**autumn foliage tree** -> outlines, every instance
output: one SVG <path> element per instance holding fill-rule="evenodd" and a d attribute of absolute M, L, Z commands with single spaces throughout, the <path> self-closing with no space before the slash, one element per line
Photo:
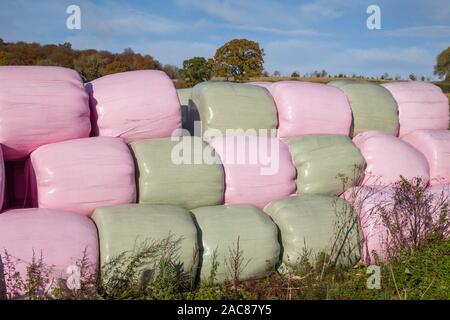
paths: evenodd
<path fill-rule="evenodd" d="M 443 51 L 439 54 L 437 58 L 437 62 L 434 68 L 434 74 L 440 76 L 438 77 L 443 78 L 447 81 L 450 81 L 450 47 L 449 47 Z"/>
<path fill-rule="evenodd" d="M 225 44 L 216 51 L 214 58 L 214 70 L 216 76 L 229 78 L 232 77 L 236 81 L 241 81 L 249 79 L 251 77 L 260 77 L 264 70 L 263 63 L 264 65 L 264 50 L 260 48 L 259 43 L 245 39 L 234 39 Z"/>

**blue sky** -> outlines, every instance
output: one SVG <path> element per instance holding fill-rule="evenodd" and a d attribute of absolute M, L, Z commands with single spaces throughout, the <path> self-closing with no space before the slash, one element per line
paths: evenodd
<path fill-rule="evenodd" d="M 81 0 L 0 0 L 0 37 L 8 42 L 17 41 L 39 42 L 44 44 L 70 42 L 78 49 L 96 48 L 119 52 L 128 47 L 140 53 L 150 54 L 162 62 L 180 66 L 183 60 L 195 56 L 211 57 L 219 46 L 232 39 L 245 37 L 259 42 L 266 52 L 265 67 L 271 73 L 276 69 L 287 75 L 296 69 L 301 73 L 324 69 L 331 73 L 362 74 L 372 76 L 384 73 L 405 77 L 412 72 L 418 75 L 432 76 L 436 55 L 450 45 L 450 0 L 312 0 L 308 1 L 294 0 L 273 1 L 269 0 L 149 0 L 145 1 Z M 66 26 L 66 8 L 72 4 L 80 5 L 82 14 L 82 30 L 68 30 Z M 381 9 L 382 30 L 368 30 L 366 26 L 367 15 L 366 10 L 370 4 L 377 4 Z"/>

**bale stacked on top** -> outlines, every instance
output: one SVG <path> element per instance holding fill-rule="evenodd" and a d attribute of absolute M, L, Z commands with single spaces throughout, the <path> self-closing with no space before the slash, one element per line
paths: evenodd
<path fill-rule="evenodd" d="M 87 89 L 90 95 L 90 104 L 93 115 L 93 130 L 95 135 L 103 136 L 120 137 L 129 142 L 143 139 L 168 137 L 177 129 L 181 128 L 181 114 L 180 105 L 175 87 L 170 79 L 164 72 L 155 70 L 143 70 L 113 74 L 97 79 L 87 85 Z"/>
<path fill-rule="evenodd" d="M 416 130 L 401 138 L 421 152 L 425 157 L 427 159 L 430 170 L 430 183 L 433 184 L 450 183 L 450 130 Z"/>
<path fill-rule="evenodd" d="M 33 151 L 39 147 L 48 144 L 77 138 L 88 137 L 91 130 L 88 96 L 85 91 L 82 80 L 77 72 L 73 70 L 57 67 L 17 66 L 2 66 L 0 70 L 0 141 L 2 145 L 4 159 L 8 161 L 24 159 Z"/>
<path fill-rule="evenodd" d="M 406 81 L 408 82 L 397 82 L 382 84 L 392 95 L 398 104 L 400 129 L 399 136 L 402 137 L 415 130 L 422 129 L 440 129 L 447 130 L 449 125 L 449 109 L 448 100 L 439 87 L 430 83 Z"/>
<path fill-rule="evenodd" d="M 138 185 L 139 203 L 156 204 L 165 204 L 178 205 L 190 209 L 203 206 L 222 204 L 224 195 L 224 175 L 222 166 L 219 159 L 214 150 L 198 137 L 185 137 L 167 138 L 144 140 L 131 143 L 131 147 L 136 161 L 138 176 Z"/>
<path fill-rule="evenodd" d="M 287 143 L 297 170 L 297 193 L 302 194 L 310 194 L 339 195 L 348 188 L 357 183 L 364 168 L 365 161 L 359 150 L 353 143 L 349 137 L 341 135 L 307 135 L 286 139 Z"/>
<path fill-rule="evenodd" d="M 215 138 L 211 141 L 211 145 L 220 157 L 224 168 L 225 176 L 225 204 L 250 204 L 262 208 L 271 201 L 278 200 L 295 193 L 295 176 L 296 174 L 287 145 L 277 138 L 270 138 L 262 136 L 228 136 Z"/>
<path fill-rule="evenodd" d="M 347 98 L 343 92 L 336 88 L 322 84 L 296 81 L 283 81 L 274 83 L 267 87 L 274 99 L 278 112 L 279 130 L 279 137 L 286 138 L 300 135 L 311 134 L 336 134 L 349 135 L 352 119 L 352 113 Z M 258 85 L 262 84 L 254 83 Z"/>
<path fill-rule="evenodd" d="M 397 136 L 399 127 L 398 107 L 395 100 L 387 89 L 377 84 L 360 81 L 340 81 L 331 81 L 328 85 L 334 86 L 342 90 L 348 98 L 353 116 L 353 126 L 351 135 L 354 136 L 365 131 L 376 130 Z"/>
<path fill-rule="evenodd" d="M 331 258 L 330 262 L 345 266 L 353 266 L 360 259 L 358 224 L 356 216 L 350 204 L 340 198 L 317 195 L 299 195 L 271 203 L 263 210 L 268 213 L 279 228 L 283 250 L 283 261 L 286 266 L 296 267 L 306 252 L 310 251 L 309 261 L 315 264 L 317 256 L 321 253 L 326 253 Z"/>
<path fill-rule="evenodd" d="M 249 129 L 254 130 L 259 134 L 261 129 L 267 130 L 267 134 L 271 134 L 270 130 L 275 130 L 278 124 L 276 107 L 272 97 L 267 89 L 257 86 L 226 82 L 215 82 L 211 81 L 199 84 L 194 87 L 192 93 L 192 102 L 198 110 L 200 118 L 202 122 L 202 136 L 209 129 L 214 129 L 225 135 L 227 129 L 232 130 L 240 129 L 245 131 Z"/>
<path fill-rule="evenodd" d="M 366 166 L 364 179 L 361 184 L 364 185 L 382 185 L 387 186 L 400 180 L 400 176 L 409 180 L 415 178 L 421 178 L 424 183 L 428 183 L 430 177 L 429 170 L 429 166 L 425 157 L 416 149 L 407 143 L 394 136 L 378 131 L 368 131 L 356 136 L 353 141 L 361 152 L 367 164 Z"/>
<path fill-rule="evenodd" d="M 155 253 L 155 261 L 148 261 L 148 265 L 144 267 L 143 273 L 153 271 L 162 258 L 175 258 L 177 270 L 188 272 L 194 277 L 198 261 L 195 250 L 198 250 L 197 235 L 197 230 L 191 215 L 187 210 L 176 206 L 164 205 L 151 205 L 134 204 L 99 208 L 91 215 L 98 229 L 100 248 L 100 259 L 102 268 L 115 267 L 111 263 L 124 253 L 126 259 L 144 249 L 154 244 L 159 245 L 160 251 Z M 158 257 L 158 255 L 166 254 L 166 257 Z M 164 251 L 163 245 L 167 246 Z"/>
<path fill-rule="evenodd" d="M 237 205 L 233 206 L 215 206 L 198 208 L 193 210 L 200 234 L 202 243 L 202 256 L 201 281 L 222 282 L 226 280 L 234 280 L 236 276 L 241 280 L 247 280 L 261 278 L 273 272 L 279 259 L 280 249 L 277 227 L 265 213 L 255 207 L 246 205 Z M 240 264 L 236 270 L 236 262 Z M 239 260 L 235 259 L 240 256 Z"/>
<path fill-rule="evenodd" d="M 133 159 L 127 146 L 121 139 L 109 137 L 95 137 L 62 142 L 44 146 L 33 152 L 31 156 L 31 162 L 36 181 L 36 193 L 35 204 L 41 208 L 65 210 L 71 211 L 85 215 L 90 215 L 98 207 L 131 203 L 135 201 L 135 171 Z"/>

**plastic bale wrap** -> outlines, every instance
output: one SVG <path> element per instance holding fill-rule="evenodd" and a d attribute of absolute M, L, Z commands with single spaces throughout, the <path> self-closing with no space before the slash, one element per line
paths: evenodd
<path fill-rule="evenodd" d="M 0 213 L 2 209 L 4 204 L 5 194 L 5 177 L 6 179 L 5 173 L 5 169 L 3 157 L 2 148 L 0 144 Z"/>
<path fill-rule="evenodd" d="M 299 195 L 271 203 L 263 210 L 270 215 L 279 228 L 283 250 L 283 263 L 289 267 L 296 267 L 306 252 L 310 252 L 309 259 L 311 263 L 315 263 L 320 253 L 326 253 L 329 257 L 330 263 L 348 267 L 354 266 L 360 260 L 359 236 L 357 216 L 350 204 L 341 198 L 318 195 Z"/>
<path fill-rule="evenodd" d="M 263 87 L 269 90 L 270 93 L 270 88 L 274 83 L 275 82 L 257 81 L 255 82 L 250 82 L 246 83 L 249 84 Z"/>
<path fill-rule="evenodd" d="M 25 159 L 33 150 L 43 145 L 77 138 L 88 137 L 91 130 L 88 96 L 84 89 L 83 83 L 78 73 L 72 70 L 58 67 L 14 66 L 2 66 L 0 70 L 0 142 L 2 146 L 4 159 L 8 161 Z"/>
<path fill-rule="evenodd" d="M 88 269 L 83 270 L 93 276 L 97 271 L 99 253 L 98 246 L 97 230 L 94 224 L 90 219 L 71 212 L 43 209 L 22 209 L 8 211 L 0 214 L 0 255 L 4 269 L 6 265 L 6 250 L 22 280 L 26 280 L 27 266 L 33 262 L 33 255 L 35 263 L 39 263 L 41 257 L 46 271 L 51 271 L 49 277 L 50 282 L 44 284 L 47 288 L 51 286 L 51 281 L 69 277 L 68 270 L 73 266 L 79 265 L 83 259 L 87 262 Z M 10 292 L 10 294 L 19 296 L 25 292 Z"/>
<path fill-rule="evenodd" d="M 268 215 L 253 206 L 242 205 L 234 206 L 218 206 L 204 207 L 193 210 L 199 230 L 202 243 L 202 257 L 201 280 L 207 282 L 223 282 L 229 280 L 234 280 L 237 276 L 241 281 L 262 278 L 273 272 L 280 256 L 280 246 L 278 242 L 278 233 L 277 228 Z M 241 268 L 234 268 L 235 262 L 239 263 Z"/>
<path fill-rule="evenodd" d="M 353 120 L 352 137 L 360 133 L 373 130 L 381 131 L 396 136 L 399 128 L 398 106 L 395 100 L 387 89 L 377 84 L 367 82 L 355 81 L 331 81 L 329 85 L 335 86 L 343 91 L 347 97 L 353 114 Z"/>
<path fill-rule="evenodd" d="M 450 183 L 450 130 L 416 130 L 403 137 L 402 140 L 407 142 L 418 150 L 424 155 L 428 162 L 430 170 L 430 183 L 433 184 Z"/>
<path fill-rule="evenodd" d="M 364 186 L 362 187 L 356 187 L 348 189 L 341 197 L 351 203 L 357 213 L 362 237 L 361 240 L 362 253 L 361 258 L 362 262 L 367 265 L 373 265 L 379 262 L 387 262 L 388 254 L 389 231 L 383 222 L 381 214 L 381 210 L 389 210 L 393 203 L 393 192 L 391 188 L 379 186 Z"/>
<path fill-rule="evenodd" d="M 191 103 L 192 88 L 188 88 L 184 89 L 178 89 L 177 92 L 181 104 L 182 122 L 182 128 L 189 131 L 190 135 L 195 135 L 194 128 L 195 121 L 200 121 L 198 111 L 193 103 Z"/>
<path fill-rule="evenodd" d="M 364 169 L 365 161 L 359 150 L 353 143 L 349 137 L 340 135 L 306 135 L 287 139 L 286 141 L 288 145 L 297 171 L 297 193 L 302 194 L 310 194 L 339 195 L 348 188 L 357 183 Z"/>
<path fill-rule="evenodd" d="M 271 138 L 260 136 L 228 136 L 224 137 L 217 137 L 211 141 L 211 145 L 220 157 L 224 167 L 225 175 L 225 204 L 250 204 L 262 208 L 268 203 L 272 201 L 282 199 L 294 193 L 295 193 L 295 180 L 296 172 L 289 151 L 288 146 L 277 138 Z"/>
<path fill-rule="evenodd" d="M 426 184 L 429 180 L 429 166 L 426 159 L 423 154 L 407 143 L 393 136 L 381 132 L 373 131 L 369 131 L 356 136 L 353 141 L 361 152 L 366 162 L 365 175 L 361 185 L 389 185 L 400 180 L 400 175 L 407 179 L 420 178 Z"/>
<path fill-rule="evenodd" d="M 173 139 L 167 138 L 146 140 L 130 143 L 137 164 L 138 176 L 138 185 L 139 203 L 179 205 L 188 209 L 204 206 L 222 204 L 224 195 L 224 173 L 220 160 L 212 148 L 198 137 L 178 137 Z M 203 161 L 203 154 L 208 154 L 212 161 Z"/>
<path fill-rule="evenodd" d="M 87 89 L 90 94 L 90 102 L 93 118 L 94 134 L 101 136 L 121 137 L 127 142 L 145 139 L 167 137 L 171 136 L 173 131 L 181 127 L 181 112 L 180 105 L 176 90 L 171 80 L 164 72 L 155 70 L 142 70 L 108 75 L 93 81 L 87 85 Z"/>
<path fill-rule="evenodd" d="M 192 102 L 198 111 L 200 119 L 202 122 L 202 136 L 209 130 L 221 131 L 222 135 L 227 134 L 226 130 L 254 130 L 258 134 L 264 135 L 271 134 L 271 130 L 275 130 L 278 124 L 276 107 L 272 97 L 267 89 L 259 86 L 226 82 L 216 82 L 212 81 L 199 84 L 194 87 L 192 93 Z M 262 132 L 259 130 L 265 130 L 268 132 Z"/>
<path fill-rule="evenodd" d="M 272 84 L 269 88 L 277 106 L 279 122 L 279 137 L 285 138 L 308 134 L 336 134 L 349 135 L 352 119 L 352 113 L 346 95 L 340 90 L 334 87 L 322 84 L 294 81 L 283 81 Z"/>
<path fill-rule="evenodd" d="M 401 137 L 415 130 L 424 129 L 440 129 L 447 130 L 449 126 L 449 106 L 448 99 L 439 87 L 431 83 L 421 82 L 397 82 L 382 84 L 393 96 L 398 104 L 400 128 L 399 135 Z"/>
<path fill-rule="evenodd" d="M 114 266 L 113 263 L 122 255 L 126 255 L 121 259 L 128 259 L 142 250 L 149 249 L 153 245 L 168 247 L 155 254 L 165 254 L 176 260 L 170 261 L 176 264 L 177 269 L 195 276 L 198 262 L 198 238 L 196 226 L 189 211 L 180 207 L 167 205 L 153 205 L 131 204 L 118 206 L 106 207 L 96 209 L 92 217 L 97 227 L 99 235 L 101 268 L 105 270 Z M 149 260 L 147 265 L 143 268 L 142 272 L 151 272 L 154 264 L 160 262 Z"/>
<path fill-rule="evenodd" d="M 126 144 L 120 138 L 102 137 L 95 137 L 62 142 L 44 146 L 33 152 L 31 156 L 31 162 L 36 182 L 37 194 L 34 202 L 41 208 L 55 209 L 72 211 L 84 215 L 90 215 L 98 207 L 131 203 L 135 202 L 135 174 L 133 158 Z"/>

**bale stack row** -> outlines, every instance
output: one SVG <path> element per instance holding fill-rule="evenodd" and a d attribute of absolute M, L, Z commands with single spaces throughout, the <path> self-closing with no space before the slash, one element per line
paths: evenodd
<path fill-rule="evenodd" d="M 281 262 L 292 267 L 306 249 L 311 249 L 314 254 L 325 251 L 341 265 L 354 265 L 360 258 L 360 240 L 361 208 L 353 208 L 341 195 L 356 185 L 366 188 L 372 187 L 369 177 L 376 174 L 384 186 L 398 180 L 400 175 L 449 182 L 449 136 L 437 119 L 443 117 L 440 93 L 432 87 L 423 87 L 424 97 L 415 95 L 412 103 L 400 99 L 407 85 L 398 88 L 365 83 L 337 83 L 326 85 L 295 82 L 257 85 L 209 82 L 198 85 L 191 90 L 177 93 L 169 78 L 160 71 L 137 71 L 103 77 L 84 86 L 78 74 L 71 70 L 49 67 L 0 67 L 0 141 L 4 160 L 0 161 L 0 200 L 6 194 L 5 212 L 0 215 L 0 246 L 25 262 L 31 261 L 33 251 L 41 251 L 56 268 L 55 277 L 63 275 L 67 266 L 74 263 L 87 247 L 88 257 L 95 266 L 103 265 L 123 252 L 132 252 L 136 242 L 161 239 L 171 234 L 181 238 L 179 261 L 184 270 L 201 270 L 201 278 L 205 279 L 216 269 L 216 282 L 231 278 L 228 255 L 237 245 L 244 253 L 244 260 L 249 261 L 241 275 L 241 279 L 255 279 L 269 274 Z M 424 118 L 415 125 L 409 109 L 425 109 L 431 103 L 433 112 L 421 113 Z M 400 139 L 396 137 L 404 122 L 406 135 Z M 183 136 L 182 127 L 200 136 Z M 412 90 L 418 91 L 422 84 L 410 83 Z M 201 130 L 195 130 L 195 119 L 201 120 Z M 199 250 L 201 259 L 195 259 L 195 249 Z M 29 206 L 35 209 L 14 209 Z"/>

